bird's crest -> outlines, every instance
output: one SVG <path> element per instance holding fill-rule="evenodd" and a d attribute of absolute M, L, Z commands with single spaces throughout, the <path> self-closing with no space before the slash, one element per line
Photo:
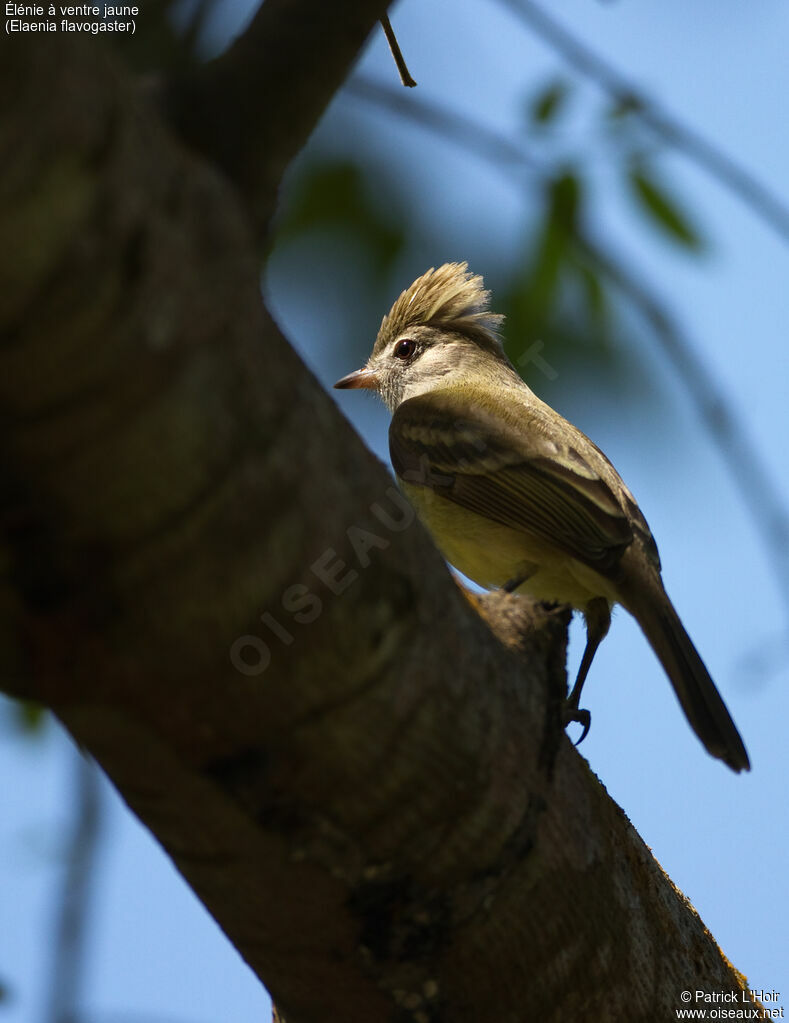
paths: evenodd
<path fill-rule="evenodd" d="M 438 327 L 470 336 L 482 347 L 500 354 L 502 350 L 498 329 L 504 317 L 489 310 L 490 293 L 484 287 L 483 278 L 468 271 L 468 263 L 446 263 L 437 269 L 432 268 L 415 280 L 409 288 L 402 292 L 382 321 L 373 353 L 373 357 L 411 326 L 422 325 Z"/>

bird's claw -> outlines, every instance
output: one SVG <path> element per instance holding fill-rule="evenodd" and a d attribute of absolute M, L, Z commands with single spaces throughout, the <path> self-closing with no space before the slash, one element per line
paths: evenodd
<path fill-rule="evenodd" d="M 591 715 L 589 711 L 584 709 L 580 709 L 576 706 L 569 705 L 565 707 L 563 719 L 565 728 L 571 723 L 579 723 L 582 727 L 582 735 L 573 743 L 577 748 L 586 737 L 590 729 L 591 721 Z"/>

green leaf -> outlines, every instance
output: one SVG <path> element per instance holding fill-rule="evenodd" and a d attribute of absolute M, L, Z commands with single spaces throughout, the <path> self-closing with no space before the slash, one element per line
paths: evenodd
<path fill-rule="evenodd" d="M 538 238 L 528 292 L 525 296 L 529 305 L 531 318 L 546 319 L 557 297 L 566 250 L 566 236 L 563 231 L 557 231 L 550 216 Z"/>
<path fill-rule="evenodd" d="M 628 174 L 628 182 L 633 195 L 642 211 L 646 213 L 651 222 L 676 244 L 695 251 L 700 251 L 704 248 L 705 242 L 685 211 L 681 208 L 676 198 L 668 193 L 643 166 L 630 167 Z"/>
<path fill-rule="evenodd" d="M 404 243 L 403 224 L 407 218 L 398 209 L 397 193 L 380 173 L 376 174 L 348 160 L 327 159 L 308 164 L 297 181 L 293 182 L 285 195 L 276 226 L 277 241 L 302 235 L 317 228 L 327 228 L 345 234 L 352 234 L 366 244 L 375 263 L 383 267 L 389 267 L 400 252 Z"/>
<path fill-rule="evenodd" d="M 15 706 L 17 719 L 19 725 L 22 731 L 29 733 L 40 733 L 45 725 L 47 720 L 47 713 L 46 708 L 39 704 L 31 701 L 18 701 Z"/>
<path fill-rule="evenodd" d="M 606 111 L 606 116 L 613 121 L 621 120 L 635 114 L 639 114 L 644 110 L 645 106 L 644 101 L 636 93 L 631 93 L 621 92 L 616 95 Z"/>
<path fill-rule="evenodd" d="M 565 80 L 557 79 L 552 81 L 534 95 L 530 101 L 528 111 L 530 119 L 533 125 L 545 126 L 557 119 L 564 109 L 570 92 L 569 84 Z"/>
<path fill-rule="evenodd" d="M 608 299 L 604 283 L 594 267 L 580 262 L 577 267 L 578 276 L 585 302 L 587 312 L 591 320 L 599 331 L 604 333 L 607 327 L 608 305 Z"/>
<path fill-rule="evenodd" d="M 572 171 L 566 170 L 551 181 L 549 187 L 549 205 L 551 218 L 555 227 L 569 234 L 573 229 L 577 221 L 583 197 L 583 188 L 580 178 Z"/>

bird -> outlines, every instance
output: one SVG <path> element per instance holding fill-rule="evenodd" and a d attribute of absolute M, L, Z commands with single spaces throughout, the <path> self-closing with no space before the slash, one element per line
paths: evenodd
<path fill-rule="evenodd" d="M 612 606 L 620 604 L 635 618 L 666 673 L 690 725 L 708 752 L 737 772 L 751 769 L 744 743 L 720 695 L 663 586 L 658 548 L 639 505 L 607 457 L 586 435 L 539 398 L 522 379 L 506 355 L 500 334 L 503 317 L 490 310 L 490 293 L 464 261 L 429 269 L 404 290 L 384 317 L 367 364 L 337 381 L 335 388 L 374 390 L 392 413 L 389 435 L 390 454 L 397 481 L 448 562 L 480 587 L 530 595 L 535 600 L 570 606 L 584 614 L 587 639 L 576 679 L 565 703 L 565 722 L 578 721 L 587 735 L 590 712 L 580 707 L 581 692 L 599 644 L 609 631 Z"/>

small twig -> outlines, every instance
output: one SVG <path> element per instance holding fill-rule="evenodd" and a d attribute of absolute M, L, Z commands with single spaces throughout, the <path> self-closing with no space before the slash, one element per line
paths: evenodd
<path fill-rule="evenodd" d="M 86 950 L 88 909 L 95 876 L 95 862 L 101 830 L 101 793 L 99 772 L 94 762 L 85 755 L 75 751 L 75 781 L 76 797 L 75 818 L 66 854 L 65 872 L 58 901 L 54 941 L 54 958 L 44 1019 L 49 1023 L 76 1023 Z"/>
<path fill-rule="evenodd" d="M 399 73 L 402 85 L 408 87 L 414 87 L 418 84 L 412 77 L 407 67 L 390 21 L 388 16 L 384 15 L 380 20 L 382 26 L 394 60 Z"/>

